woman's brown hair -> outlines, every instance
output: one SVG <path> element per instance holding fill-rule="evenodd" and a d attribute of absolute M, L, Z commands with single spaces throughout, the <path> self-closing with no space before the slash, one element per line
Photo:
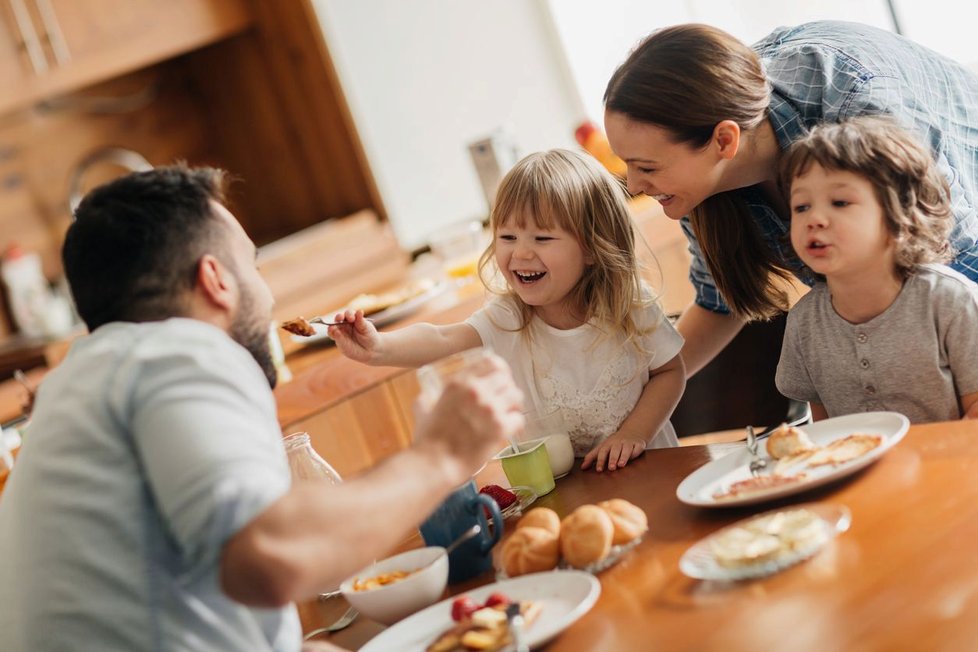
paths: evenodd
<path fill-rule="evenodd" d="M 793 180 L 804 174 L 815 164 L 827 170 L 850 172 L 864 178 L 872 185 L 883 210 L 887 227 L 895 241 L 895 261 L 898 273 L 905 278 L 911 275 L 921 263 L 946 262 L 954 256 L 947 241 L 953 224 L 948 183 L 938 169 L 928 148 L 891 118 L 883 116 L 862 116 L 840 123 L 816 125 L 807 135 L 793 143 L 782 159 L 780 169 L 782 186 L 789 190 Z"/>
<path fill-rule="evenodd" d="M 621 113 L 632 119 L 666 128 L 675 142 L 701 149 L 709 142 L 718 122 L 731 119 L 745 132 L 755 129 L 766 119 L 770 100 L 770 90 L 759 59 L 753 50 L 726 32 L 707 25 L 687 24 L 665 28 L 652 33 L 635 49 L 611 77 L 604 95 L 605 110 Z M 763 240 L 746 203 L 735 191 L 710 196 L 691 212 L 690 221 L 718 290 L 725 301 L 738 316 L 749 319 L 770 318 L 787 307 L 786 296 L 775 281 L 790 276 L 782 261 Z"/>

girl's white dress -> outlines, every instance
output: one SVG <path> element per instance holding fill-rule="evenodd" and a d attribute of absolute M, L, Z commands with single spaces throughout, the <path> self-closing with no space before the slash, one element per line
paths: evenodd
<path fill-rule="evenodd" d="M 478 331 L 484 345 L 494 351 L 510 364 L 517 385 L 525 392 L 526 409 L 531 410 L 560 407 L 567 425 L 576 456 L 582 456 L 616 431 L 634 407 L 650 377 L 649 371 L 662 365 L 679 353 L 684 341 L 656 304 L 652 303 L 634 311 L 633 316 L 639 328 L 651 331 L 640 338 L 641 351 L 632 344 L 625 345 L 623 334 L 615 332 L 605 333 L 589 323 L 567 331 L 554 328 L 535 317 L 526 331 L 515 331 L 520 322 L 518 308 L 511 297 L 496 297 L 465 321 Z M 669 421 L 649 442 L 646 449 L 678 446 L 678 439 Z"/>

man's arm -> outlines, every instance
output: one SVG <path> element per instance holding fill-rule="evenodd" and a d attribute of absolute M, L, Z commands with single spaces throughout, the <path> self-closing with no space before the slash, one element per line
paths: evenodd
<path fill-rule="evenodd" d="M 682 353 L 687 378 L 691 377 L 705 366 L 731 342 L 744 325 L 744 321 L 731 314 L 715 313 L 692 303 L 683 313 L 675 325 L 685 340 Z"/>
<path fill-rule="evenodd" d="M 390 553 L 449 493 L 466 480 L 510 438 L 523 430 L 522 398 L 503 362 L 493 356 L 483 374 L 450 382 L 432 412 L 420 417 L 415 444 L 360 476 L 337 486 L 314 482 L 299 483 L 226 542 L 221 561 L 221 586 L 232 599 L 254 606 L 276 606 L 313 596 L 324 587 L 333 585 L 377 557 Z"/>

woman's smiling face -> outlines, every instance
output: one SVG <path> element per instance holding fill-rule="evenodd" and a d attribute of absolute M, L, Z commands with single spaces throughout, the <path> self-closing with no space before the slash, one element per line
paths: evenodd
<path fill-rule="evenodd" d="M 641 193 L 656 199 L 662 206 L 666 215 L 673 219 L 681 219 L 708 197 L 716 193 L 722 167 L 712 141 L 700 149 L 687 144 L 674 142 L 669 131 L 656 125 L 635 120 L 622 113 L 608 110 L 605 115 L 605 128 L 612 150 L 627 163 L 627 190 L 633 195 Z"/>

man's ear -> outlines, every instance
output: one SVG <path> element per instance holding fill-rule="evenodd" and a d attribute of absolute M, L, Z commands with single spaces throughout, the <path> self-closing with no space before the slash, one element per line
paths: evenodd
<path fill-rule="evenodd" d="M 728 160 L 733 159 L 739 148 L 741 133 L 740 127 L 734 120 L 722 120 L 715 126 L 713 134 L 713 141 L 717 152 L 720 157 Z"/>
<path fill-rule="evenodd" d="M 237 301 L 237 290 L 235 277 L 229 271 L 217 258 L 210 254 L 205 254 L 198 263 L 197 272 L 197 289 L 205 300 L 217 307 L 227 310 L 231 310 L 235 308 Z"/>

